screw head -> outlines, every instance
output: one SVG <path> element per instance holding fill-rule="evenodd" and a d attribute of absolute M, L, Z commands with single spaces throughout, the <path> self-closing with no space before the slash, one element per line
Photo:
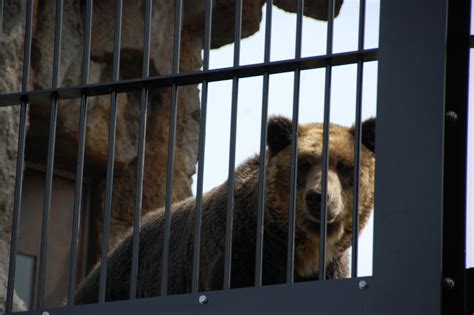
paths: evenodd
<path fill-rule="evenodd" d="M 42 315 L 50 315 L 48 311 L 44 311 L 43 310 Z"/>
<path fill-rule="evenodd" d="M 207 303 L 208 301 L 208 299 L 206 295 L 200 295 L 198 300 L 200 305 L 201 303 L 202 305 Z"/>
<path fill-rule="evenodd" d="M 446 114 L 447 119 L 452 122 L 456 121 L 458 117 L 457 113 L 453 111 L 448 111 Z"/>
<path fill-rule="evenodd" d="M 367 289 L 369 285 L 368 285 L 367 281 L 363 280 L 362 279 L 359 283 L 359 289 L 363 290 Z"/>
<path fill-rule="evenodd" d="M 455 281 L 451 278 L 448 277 L 443 279 L 443 285 L 449 290 L 453 289 L 455 285 Z"/>

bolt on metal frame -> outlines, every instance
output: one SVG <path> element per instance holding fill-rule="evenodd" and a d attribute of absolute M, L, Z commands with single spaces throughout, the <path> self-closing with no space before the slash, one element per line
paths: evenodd
<path fill-rule="evenodd" d="M 152 0 L 146 0 L 144 11 L 144 54 L 142 79 L 120 80 L 119 75 L 122 0 L 116 0 L 113 75 L 112 82 L 88 84 L 90 62 L 93 1 L 87 0 L 85 8 L 83 66 L 82 82 L 80 86 L 58 87 L 63 0 L 56 0 L 56 20 L 52 88 L 43 90 L 29 90 L 33 13 L 33 0 L 27 0 L 22 91 L 0 95 L 0 106 L 20 105 L 20 122 L 6 312 L 12 312 L 16 257 L 22 192 L 27 107 L 36 102 L 50 102 L 50 127 L 41 241 L 40 269 L 36 308 L 31 314 L 43 310 L 44 285 L 48 237 L 48 220 L 51 203 L 57 109 L 59 99 L 81 98 L 75 196 L 74 201 L 67 307 L 54 310 L 54 314 L 107 313 L 127 314 L 133 312 L 153 315 L 156 311 L 171 312 L 235 313 L 264 311 L 273 313 L 304 312 L 367 314 L 390 314 L 413 313 L 447 314 L 455 308 L 459 312 L 465 310 L 466 298 L 463 286 L 464 260 L 460 261 L 465 237 L 465 132 L 466 128 L 468 47 L 474 42 L 469 35 L 470 1 L 439 0 L 435 6 L 428 0 L 381 1 L 380 49 L 364 50 L 365 14 L 366 0 L 360 0 L 358 50 L 333 54 L 334 0 L 328 0 L 327 55 L 301 58 L 303 0 L 297 1 L 295 59 L 270 62 L 272 0 L 267 0 L 264 61 L 260 64 L 239 66 L 243 0 L 236 0 L 234 60 L 233 67 L 209 70 L 213 0 L 205 0 L 204 61 L 203 71 L 180 73 L 179 66 L 183 0 L 176 0 L 172 73 L 164 76 L 149 77 L 152 7 Z M 300 72 L 306 69 L 325 68 L 325 82 L 322 195 L 326 195 L 329 152 L 330 94 L 332 66 L 357 63 L 357 77 L 354 155 L 354 181 L 352 259 L 352 278 L 335 281 L 314 281 L 293 284 L 297 167 L 297 137 Z M 287 269 L 287 284 L 262 287 L 262 269 L 265 196 L 265 148 L 270 74 L 294 71 L 294 84 Z M 208 82 L 233 79 L 225 252 L 224 290 L 202 293 L 199 289 L 199 261 Z M 263 75 L 262 109 L 256 240 L 255 287 L 231 290 L 232 227 L 238 95 L 239 78 Z M 198 186 L 196 200 L 192 293 L 178 296 L 167 296 L 169 249 L 178 92 L 179 86 L 203 83 L 199 140 Z M 88 97 L 111 94 L 105 214 L 103 225 L 102 261 L 98 304 L 73 307 L 82 190 Z M 137 177 L 135 202 L 130 300 L 105 304 L 108 244 L 113 182 L 114 152 L 118 93 L 141 90 Z M 158 87 L 172 87 L 167 164 L 164 243 L 160 298 L 137 299 L 138 256 L 145 152 L 146 120 L 150 89 Z M 374 227 L 374 277 L 357 278 L 359 168 L 361 140 L 362 81 L 364 62 L 379 60 L 376 186 L 375 195 L 377 211 Z M 319 274 L 319 280 L 325 280 L 326 223 L 326 198 L 322 198 Z M 462 244 L 453 248 L 447 246 L 454 238 Z M 444 211 L 454 199 L 456 211 Z M 458 141 L 451 143 L 443 139 L 455 134 Z M 445 127 L 446 116 L 456 123 Z M 341 295 L 347 300 L 340 303 Z M 425 14 L 428 6 L 431 14 Z"/>

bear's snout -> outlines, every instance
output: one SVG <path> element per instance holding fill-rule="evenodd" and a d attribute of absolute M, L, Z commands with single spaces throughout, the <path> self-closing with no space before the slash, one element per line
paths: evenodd
<path fill-rule="evenodd" d="M 319 190 L 315 189 L 311 189 L 306 193 L 306 197 L 305 197 L 308 207 L 312 210 L 316 210 L 318 213 L 319 215 L 321 203 L 321 193 Z"/>
<path fill-rule="evenodd" d="M 309 213 L 313 218 L 315 220 L 318 222 L 320 221 L 321 209 L 321 205 L 322 195 L 320 191 L 320 190 L 313 188 L 307 191 L 305 196 L 307 208 L 309 212 Z M 327 211 L 327 217 L 328 223 L 331 223 L 336 218 L 332 210 L 331 212 L 328 206 Z M 328 202 L 329 204 L 329 196 L 326 197 Z"/>

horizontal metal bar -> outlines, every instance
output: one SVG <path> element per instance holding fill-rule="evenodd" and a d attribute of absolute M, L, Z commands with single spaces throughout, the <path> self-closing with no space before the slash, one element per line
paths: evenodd
<path fill-rule="evenodd" d="M 209 82 L 224 80 L 229 80 L 235 77 L 243 78 L 262 75 L 265 73 L 273 74 L 293 71 L 297 69 L 304 70 L 322 68 L 329 64 L 335 66 L 355 63 L 361 60 L 365 62 L 378 60 L 378 49 L 371 49 L 360 52 L 348 52 L 336 54 L 284 60 L 280 61 L 217 69 L 206 71 L 200 71 L 153 77 L 118 81 L 117 83 L 112 82 L 96 84 L 91 84 L 53 89 L 37 90 L 35 91 L 0 94 L 0 106 L 8 106 L 20 104 L 22 98 L 26 98 L 32 103 L 36 104 L 49 102 L 52 93 L 57 93 L 59 98 L 64 99 L 79 98 L 82 92 L 88 96 L 96 96 L 109 94 L 115 90 L 119 93 L 139 90 L 143 87 L 154 88 L 170 87 L 174 84 L 179 85 L 185 85 L 198 84 L 205 80 Z"/>
<path fill-rule="evenodd" d="M 347 314 L 355 315 L 366 314 L 394 314 L 381 307 L 373 307 L 374 299 L 380 297 L 382 284 L 376 283 L 374 277 L 365 278 L 341 279 L 335 281 L 314 281 L 298 282 L 291 285 L 283 284 L 266 286 L 258 288 L 253 287 L 234 289 L 228 291 L 220 290 L 205 292 L 208 302 L 202 306 L 198 301 L 200 294 L 178 294 L 165 297 L 151 297 L 140 299 L 116 301 L 111 303 L 80 305 L 73 307 L 48 309 L 50 314 L 59 315 L 89 315 L 104 314 L 125 315 L 138 313 L 142 315 L 171 314 L 224 314 L 228 315 L 241 314 Z M 369 290 L 360 290 L 358 284 L 362 279 L 369 284 Z M 32 311 L 21 313 L 21 315 L 37 315 L 42 313 Z M 348 303 L 340 303 L 342 293 Z"/>

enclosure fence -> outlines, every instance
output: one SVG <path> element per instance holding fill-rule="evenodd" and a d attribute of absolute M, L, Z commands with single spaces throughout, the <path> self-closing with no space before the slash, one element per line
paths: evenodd
<path fill-rule="evenodd" d="M 115 1 L 113 72 L 111 82 L 89 84 L 93 1 L 85 0 L 82 81 L 80 85 L 61 87 L 59 81 L 64 0 L 57 0 L 51 89 L 29 89 L 32 46 L 34 0 L 27 0 L 22 81 L 22 91 L 0 94 L 0 106 L 20 106 L 20 117 L 14 205 L 12 223 L 6 313 L 12 313 L 24 168 L 28 107 L 38 103 L 50 103 L 49 137 L 44 194 L 36 304 L 28 313 L 35 314 L 45 311 L 44 297 L 57 122 L 58 100 L 80 98 L 80 114 L 66 307 L 48 310 L 51 314 L 112 313 L 203 313 L 238 314 L 242 313 L 387 314 L 473 314 L 473 272 L 465 266 L 466 232 L 466 146 L 469 49 L 474 46 L 470 32 L 470 0 L 418 0 L 381 1 L 379 49 L 364 49 L 366 0 L 359 0 L 358 50 L 339 53 L 333 53 L 335 0 L 328 0 L 326 51 L 324 55 L 302 57 L 302 43 L 304 0 L 297 0 L 296 38 L 294 59 L 270 61 L 272 13 L 273 0 L 266 0 L 264 58 L 263 63 L 240 65 L 243 0 L 235 0 L 235 17 L 233 65 L 227 68 L 209 69 L 213 0 L 205 0 L 204 46 L 202 71 L 180 72 L 181 31 L 185 1 L 176 0 L 171 74 L 150 76 L 150 44 L 153 36 L 152 25 L 153 0 L 146 0 L 144 8 L 143 65 L 141 78 L 119 80 L 123 0 Z M 354 155 L 354 175 L 351 278 L 335 280 L 326 279 L 327 199 L 321 198 L 319 281 L 294 282 L 298 127 L 301 70 L 322 68 L 325 72 L 323 139 L 322 196 L 327 195 L 332 67 L 356 63 L 357 74 Z M 263 239 L 266 179 L 265 170 L 270 75 L 285 72 L 294 73 L 290 189 L 286 285 L 262 286 Z M 199 292 L 200 251 L 207 108 L 209 82 L 232 80 L 225 246 L 224 291 Z M 231 289 L 231 271 L 239 79 L 263 76 L 261 115 L 255 280 L 255 288 Z M 192 293 L 167 296 L 171 228 L 178 97 L 180 86 L 202 84 L 198 156 L 192 277 Z M 109 251 L 118 95 L 132 91 L 141 91 L 132 259 L 129 300 L 106 303 L 107 257 Z M 137 299 L 139 240 L 143 190 L 147 113 L 151 89 L 171 88 L 165 203 L 164 250 L 162 257 L 161 297 Z M 110 94 L 111 100 L 108 133 L 108 152 L 98 304 L 74 306 L 81 204 L 83 200 L 84 160 L 89 97 Z M 359 184 L 361 140 L 362 86 L 365 62 L 378 61 L 375 205 L 373 277 L 358 277 Z"/>

